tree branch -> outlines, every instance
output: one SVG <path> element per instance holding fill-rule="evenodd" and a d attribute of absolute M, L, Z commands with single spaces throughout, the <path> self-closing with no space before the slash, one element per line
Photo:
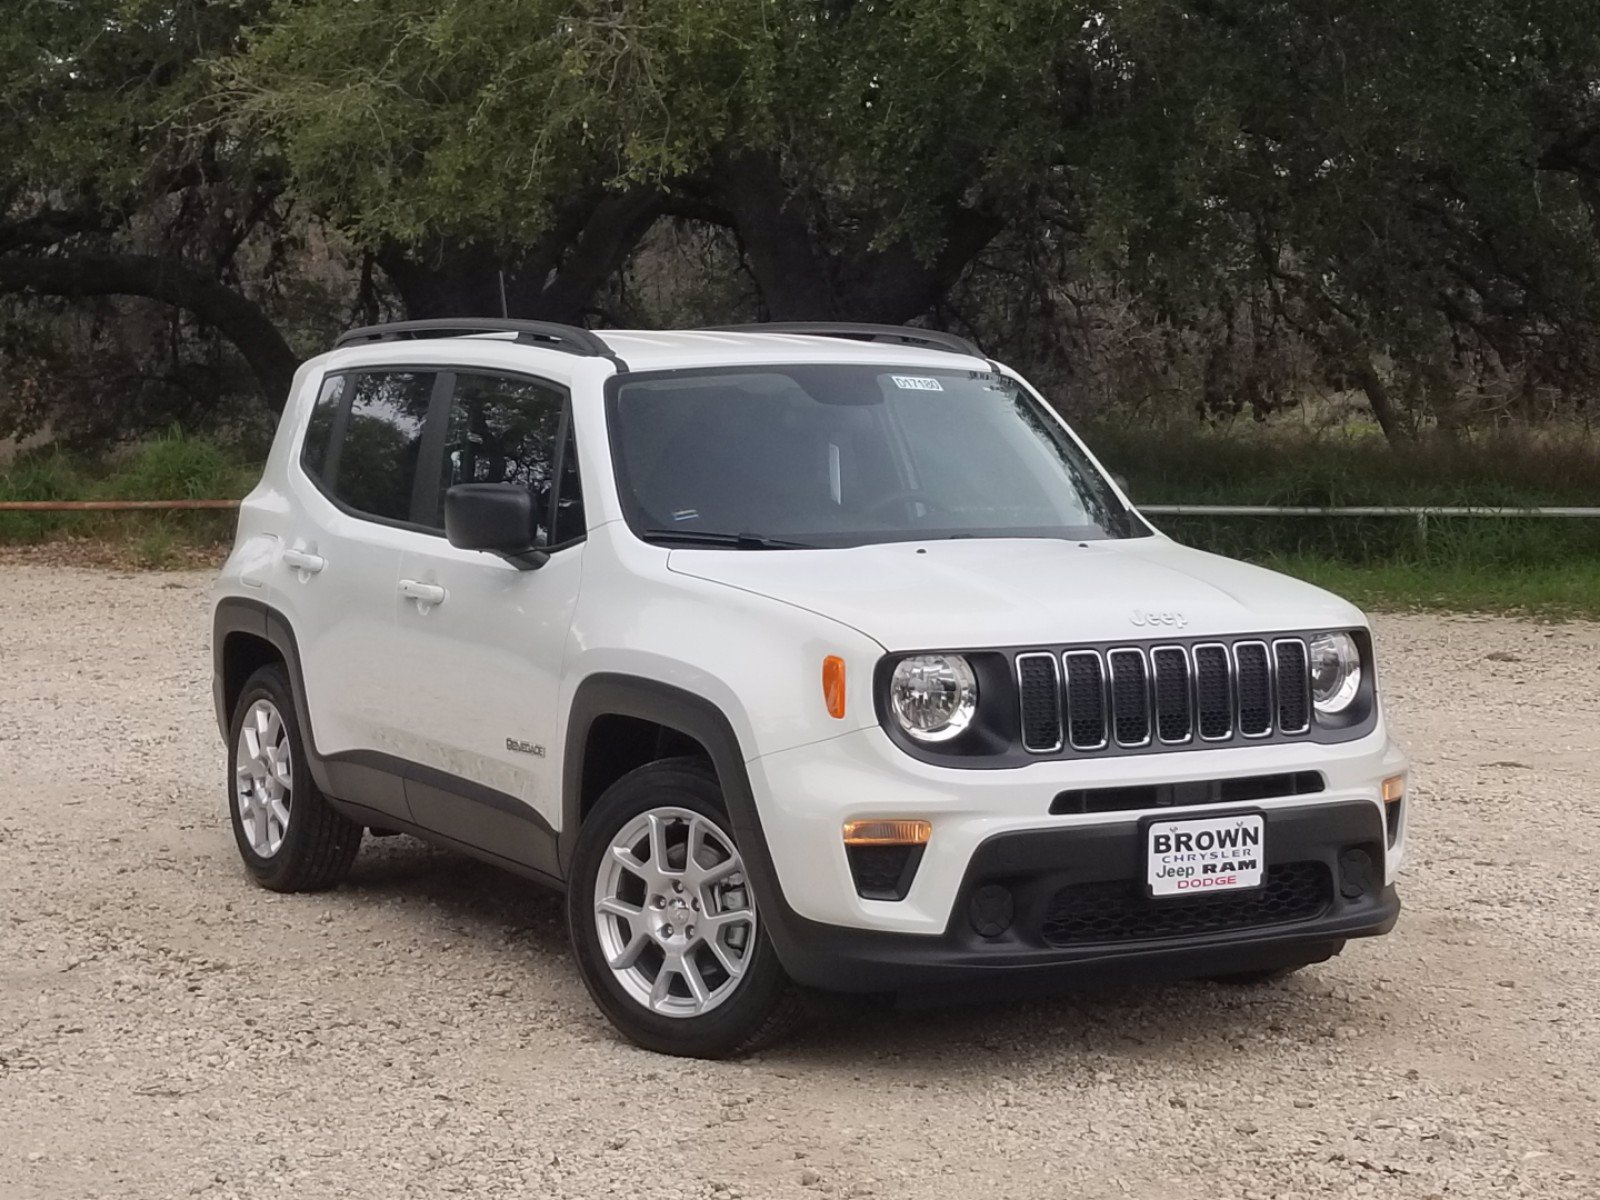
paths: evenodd
<path fill-rule="evenodd" d="M 230 287 L 178 259 L 151 255 L 103 253 L 36 257 L 0 257 L 0 293 L 26 293 L 74 298 L 120 295 L 147 297 L 183 309 L 221 332 L 241 353 L 257 378 L 267 402 L 274 412 L 281 411 L 300 361 L 262 308 Z"/>

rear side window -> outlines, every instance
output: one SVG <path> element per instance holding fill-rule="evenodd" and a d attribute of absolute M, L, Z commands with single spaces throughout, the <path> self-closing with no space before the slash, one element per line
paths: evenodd
<path fill-rule="evenodd" d="M 465 483 L 515 483 L 530 489 L 540 515 L 535 544 L 551 545 L 549 524 L 565 402 L 563 392 L 533 380 L 463 373 L 458 374 L 447 423 L 437 508 L 431 525 L 442 530 L 444 494 L 452 486 Z M 557 522 L 564 528 L 572 523 L 568 517 Z M 577 520 L 581 531 L 581 509 Z"/>
<path fill-rule="evenodd" d="M 325 383 L 312 414 L 302 452 L 302 465 L 331 496 L 356 513 L 389 521 L 410 522 L 421 442 L 436 378 L 433 372 L 381 371 L 331 377 Z"/>

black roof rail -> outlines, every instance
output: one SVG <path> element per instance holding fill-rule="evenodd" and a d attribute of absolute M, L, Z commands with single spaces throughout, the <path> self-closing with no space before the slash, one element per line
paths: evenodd
<path fill-rule="evenodd" d="M 581 356 L 617 358 L 608 345 L 592 331 L 575 326 L 551 322 L 497 318 L 464 317 L 401 321 L 351 329 L 340 335 L 335 342 L 335 348 L 357 344 L 432 336 L 437 337 L 509 332 L 517 334 L 516 342 L 540 345 Z"/>
<path fill-rule="evenodd" d="M 865 341 L 888 342 L 937 349 L 984 359 L 985 355 L 974 343 L 955 334 L 906 326 L 839 322 L 772 322 L 768 323 L 708 328 L 705 332 L 764 333 L 793 334 L 845 338 Z"/>

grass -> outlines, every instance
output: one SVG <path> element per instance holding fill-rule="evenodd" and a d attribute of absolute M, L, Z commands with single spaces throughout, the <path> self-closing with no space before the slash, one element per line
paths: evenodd
<path fill-rule="evenodd" d="M 1086 438 L 1109 468 L 1127 480 L 1136 502 L 1285 505 L 1600 506 L 1600 442 L 1573 429 L 1545 436 L 1506 432 L 1473 440 L 1432 439 L 1395 449 L 1374 435 L 1280 433 L 1256 429 L 1230 434 L 1189 429 L 1142 431 L 1119 428 L 1086 431 Z M 1256 562 L 1310 580 L 1369 608 L 1506 612 L 1549 618 L 1600 618 L 1600 518 L 1429 518 L 1426 544 L 1420 544 L 1411 518 L 1166 518 L 1157 519 L 1164 531 L 1192 545 Z"/>
<path fill-rule="evenodd" d="M 98 459 L 47 449 L 26 454 L 0 473 L 0 500 L 189 499 L 229 499 L 243 497 L 259 476 L 259 466 L 244 462 L 216 442 L 175 431 Z M 112 559 L 147 568 L 164 568 L 187 563 L 211 553 L 231 536 L 235 515 L 227 511 L 115 513 L 0 513 L 0 546 L 82 543 L 94 548 L 88 556 L 97 561 Z"/>
<path fill-rule="evenodd" d="M 1472 566 L 1401 562 L 1352 564 L 1321 557 L 1290 557 L 1265 558 L 1262 565 L 1302 578 L 1348 598 L 1362 608 L 1375 611 L 1472 612 L 1502 613 L 1548 620 L 1581 619 L 1600 620 L 1600 562 L 1586 561 L 1542 565 L 1507 575 Z"/>

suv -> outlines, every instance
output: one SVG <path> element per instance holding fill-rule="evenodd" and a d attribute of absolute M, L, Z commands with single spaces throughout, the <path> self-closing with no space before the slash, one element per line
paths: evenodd
<path fill-rule="evenodd" d="M 1405 757 L 1384 729 L 1367 621 L 1352 605 L 1300 581 L 1181 546 L 1153 529 L 1028 383 L 957 336 L 898 327 L 801 325 L 667 332 L 598 332 L 528 321 L 402 322 L 352 331 L 299 370 L 261 481 L 242 504 L 236 542 L 215 590 L 215 704 L 228 747 L 232 828 L 249 874 L 279 892 L 328 888 L 345 876 L 364 833 L 407 832 L 565 891 L 572 953 L 595 1002 L 626 1036 L 657 1052 L 716 1057 L 744 1051 L 785 1027 L 805 989 L 906 994 L 932 1001 L 1130 978 L 1272 978 L 1393 927 L 1406 826 Z"/>

